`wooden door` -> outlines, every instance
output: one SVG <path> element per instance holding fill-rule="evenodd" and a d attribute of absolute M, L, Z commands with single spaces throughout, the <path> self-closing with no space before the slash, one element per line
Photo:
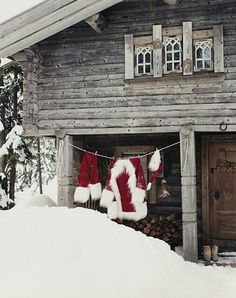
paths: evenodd
<path fill-rule="evenodd" d="M 207 144 L 207 156 L 202 160 L 207 162 L 205 173 L 207 177 L 203 175 L 202 179 L 209 184 L 204 186 L 206 190 L 205 203 L 202 207 L 207 209 L 203 212 L 205 215 L 205 222 L 207 221 L 208 230 L 206 234 L 207 234 L 208 241 L 212 241 L 220 243 L 225 247 L 235 245 L 236 237 L 236 142 L 217 140 L 214 141 L 214 138 L 209 138 Z"/>

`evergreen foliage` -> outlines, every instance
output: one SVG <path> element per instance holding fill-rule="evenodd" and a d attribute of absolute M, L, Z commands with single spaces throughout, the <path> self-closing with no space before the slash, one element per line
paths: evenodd
<path fill-rule="evenodd" d="M 22 136 L 23 131 L 22 126 L 23 98 L 23 75 L 21 67 L 16 63 L 4 69 L 0 69 L 0 208 L 9 208 L 13 206 L 16 191 L 31 187 L 34 184 L 36 189 L 39 185 L 42 193 L 42 184 L 46 183 L 55 176 L 56 167 L 55 164 L 55 158 L 56 152 L 54 139 L 46 138 L 27 137 Z"/>

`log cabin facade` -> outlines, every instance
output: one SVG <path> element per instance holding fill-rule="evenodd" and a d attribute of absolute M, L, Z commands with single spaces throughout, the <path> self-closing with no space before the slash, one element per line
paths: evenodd
<path fill-rule="evenodd" d="M 68 143 L 107 155 L 124 157 L 146 153 L 178 142 L 180 143 L 163 151 L 164 171 L 148 195 L 149 212 L 182 214 L 183 228 L 183 246 L 185 260 L 197 261 L 203 244 L 214 243 L 223 248 L 231 249 L 236 247 L 236 189 L 235 184 L 236 168 L 236 3 L 232 0 L 223 0 L 201 1 L 185 0 L 179 1 L 171 0 L 79 1 L 48 0 L 26 12 L 0 25 L 0 56 L 12 58 L 23 67 L 24 75 L 24 123 L 25 135 L 46 136 L 54 136 Z M 73 195 L 75 184 L 75 168 L 79 166 L 80 154 L 70 146 L 64 146 L 59 170 L 58 203 L 62 206 L 73 206 Z M 169 198 L 161 198 L 158 194 L 162 178 L 166 178 L 170 194 Z M 101 160 L 101 178 L 105 177 L 107 164 Z M 148 158 L 143 161 L 143 169 L 147 170 Z"/>

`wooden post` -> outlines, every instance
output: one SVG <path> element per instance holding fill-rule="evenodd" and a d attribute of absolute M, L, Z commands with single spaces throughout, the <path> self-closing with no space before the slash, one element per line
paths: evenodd
<path fill-rule="evenodd" d="M 61 136 L 57 135 L 57 161 L 58 191 L 58 206 L 62 206 L 73 207 L 74 182 L 73 179 L 73 148 L 67 144 L 73 144 L 73 137 L 68 135 L 63 135 L 65 136 L 59 135 Z"/>
<path fill-rule="evenodd" d="M 193 68 L 192 49 L 192 22 L 183 22 L 183 75 L 192 75 L 193 73 Z"/>
<path fill-rule="evenodd" d="M 125 79 L 133 79 L 134 77 L 134 48 L 133 35 L 131 34 L 127 35 L 125 35 Z"/>
<path fill-rule="evenodd" d="M 224 72 L 224 53 L 223 34 L 223 25 L 215 25 L 214 27 L 213 25 L 214 43 L 214 72 Z"/>
<path fill-rule="evenodd" d="M 33 46 L 30 48 L 28 48 L 21 52 L 16 53 L 13 57 L 16 62 L 21 66 L 24 74 L 23 91 L 23 99 L 24 97 L 23 106 L 23 122 L 24 134 L 29 135 L 37 135 L 38 131 L 38 126 L 37 128 L 38 120 L 38 110 L 39 112 L 38 104 L 39 98 L 38 91 L 39 69 L 39 63 L 38 46 Z"/>
<path fill-rule="evenodd" d="M 197 227 L 197 210 L 196 187 L 196 168 L 195 147 L 195 143 L 194 132 L 189 129 L 183 128 L 180 132 L 180 141 L 182 141 L 180 144 L 181 166 L 181 173 L 182 195 L 182 209 L 183 231 L 183 243 L 184 259 L 189 261 L 198 262 L 198 250 Z"/>
<path fill-rule="evenodd" d="M 154 25 L 153 28 L 153 77 L 162 77 L 162 71 L 163 73 L 162 64 L 162 26 L 160 25 Z"/>

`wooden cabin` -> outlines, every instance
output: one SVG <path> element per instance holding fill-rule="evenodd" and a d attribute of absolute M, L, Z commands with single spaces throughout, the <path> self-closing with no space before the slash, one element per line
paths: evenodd
<path fill-rule="evenodd" d="M 197 261 L 202 250 L 202 244 L 216 243 L 220 248 L 231 250 L 236 247 L 236 46 L 236 2 L 232 0 L 212 0 L 208 1 L 178 0 L 48 0 L 0 25 L 0 57 L 10 57 L 22 66 L 24 73 L 24 125 L 25 135 L 44 136 L 54 136 L 65 142 L 59 157 L 59 205 L 73 207 L 73 194 L 75 186 L 75 170 L 78 166 L 81 155 L 72 145 L 110 156 L 126 156 L 143 154 L 154 150 L 169 147 L 162 151 L 164 170 L 162 177 L 159 177 L 148 196 L 149 211 L 153 213 L 182 214 L 183 247 L 185 260 Z M 163 177 L 167 182 L 170 196 L 162 198 L 158 195 Z M 108 166 L 107 160 L 101 160 L 100 164 L 103 180 Z M 143 162 L 143 167 L 147 176 L 148 157 Z"/>

